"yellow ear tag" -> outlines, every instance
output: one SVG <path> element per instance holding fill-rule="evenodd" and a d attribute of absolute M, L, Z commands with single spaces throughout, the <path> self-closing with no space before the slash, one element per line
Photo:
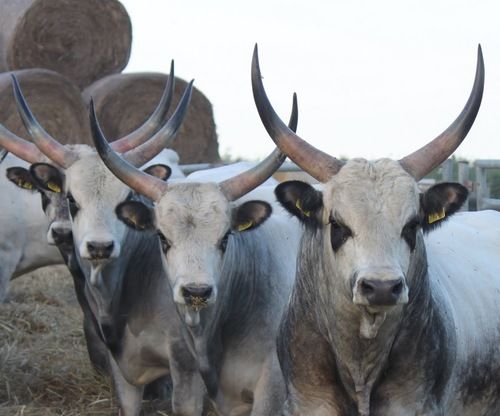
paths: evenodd
<path fill-rule="evenodd" d="M 139 224 L 138 220 L 138 216 L 134 213 L 130 213 L 128 219 L 136 228 L 140 229 L 144 229 L 144 227 Z"/>
<path fill-rule="evenodd" d="M 309 217 L 310 217 L 311 214 L 310 211 L 304 211 L 302 208 L 301 200 L 299 199 L 297 199 L 296 203 L 296 207 L 304 216 Z"/>
<path fill-rule="evenodd" d="M 23 187 L 21 188 L 31 190 L 33 189 L 33 185 L 29 182 L 24 182 L 26 181 L 19 180 L 18 182 L 18 186 Z"/>
<path fill-rule="evenodd" d="M 445 208 L 442 208 L 441 212 L 437 213 L 429 214 L 428 219 L 428 223 L 431 224 L 442 219 L 446 216 L 445 212 Z"/>
<path fill-rule="evenodd" d="M 239 232 L 247 230 L 253 226 L 253 220 L 252 222 L 251 220 L 247 222 L 239 225 L 237 229 Z"/>
<path fill-rule="evenodd" d="M 60 193 L 61 192 L 61 188 L 56 184 L 52 182 L 48 182 L 47 185 L 48 189 L 56 193 Z"/>

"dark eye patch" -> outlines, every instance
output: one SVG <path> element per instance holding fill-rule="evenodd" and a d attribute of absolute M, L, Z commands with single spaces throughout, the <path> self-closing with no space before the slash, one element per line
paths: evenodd
<path fill-rule="evenodd" d="M 345 225 L 339 222 L 332 217 L 330 217 L 329 223 L 331 228 L 330 233 L 331 245 L 334 252 L 338 250 L 347 240 L 348 238 L 352 236 L 352 231 Z"/>
<path fill-rule="evenodd" d="M 219 248 L 223 253 L 226 251 L 229 237 L 232 233 L 231 234 L 231 230 L 228 230 L 224 236 L 221 240 L 219 244 Z"/>
<path fill-rule="evenodd" d="M 50 200 L 43 191 L 40 191 L 41 196 L 42 208 L 45 213 L 47 209 L 47 208 L 50 203 Z"/>
<path fill-rule="evenodd" d="M 68 205 L 71 217 L 74 219 L 78 212 L 80 208 L 76 202 L 74 198 L 70 192 L 68 192 L 67 197 Z"/>
<path fill-rule="evenodd" d="M 408 245 L 413 252 L 416 245 L 416 239 L 417 231 L 420 225 L 421 225 L 420 221 L 418 217 L 414 217 L 403 227 L 401 235 Z"/>
<path fill-rule="evenodd" d="M 163 253 L 166 254 L 166 253 L 171 246 L 168 242 L 168 241 L 164 235 L 164 234 L 159 231 L 157 231 Z"/>

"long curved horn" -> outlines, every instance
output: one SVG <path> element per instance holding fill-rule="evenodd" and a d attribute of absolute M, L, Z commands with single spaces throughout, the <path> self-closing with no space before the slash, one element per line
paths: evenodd
<path fill-rule="evenodd" d="M 442 133 L 433 140 L 418 150 L 405 157 L 399 161 L 403 168 L 417 180 L 422 178 L 431 171 L 443 162 L 454 152 L 464 139 L 472 126 L 480 107 L 483 92 L 485 72 L 481 47 L 479 44 L 477 55 L 477 64 L 474 84 L 467 102 L 462 111 L 452 124 Z"/>
<path fill-rule="evenodd" d="M 96 149 L 104 163 L 115 176 L 135 191 L 155 201 L 159 201 L 161 197 L 166 191 L 168 187 L 166 183 L 137 169 L 124 160 L 116 153 L 112 149 L 106 139 L 99 125 L 96 115 L 93 101 L 91 98 L 90 107 L 90 118 L 92 131 L 92 135 Z"/>
<path fill-rule="evenodd" d="M 10 152 L 20 158 L 30 163 L 35 163 L 42 162 L 45 160 L 44 156 L 38 148 L 34 144 L 23 139 L 14 134 L 0 124 L 0 144 L 5 150 Z"/>
<path fill-rule="evenodd" d="M 269 135 L 278 147 L 291 159 L 305 171 L 321 182 L 326 182 L 334 175 L 338 172 L 343 165 L 343 162 L 315 148 L 303 140 L 297 135 L 289 129 L 277 115 L 270 103 L 263 86 L 258 57 L 258 47 L 255 45 L 252 62 L 252 86 L 255 103 L 261 119 Z"/>
<path fill-rule="evenodd" d="M 46 132 L 38 122 L 32 113 L 23 95 L 18 81 L 15 75 L 12 73 L 13 88 L 18 110 L 25 126 L 32 138 L 35 144 L 47 157 L 60 166 L 65 168 L 69 167 L 72 163 L 78 159 L 77 154 L 68 149 L 53 138 Z"/>
<path fill-rule="evenodd" d="M 135 167 L 139 167 L 143 165 L 154 157 L 164 149 L 170 145 L 175 137 L 183 121 L 188 109 L 191 97 L 193 84 L 194 80 L 191 80 L 184 92 L 175 111 L 165 125 L 149 140 L 137 147 L 123 154 L 122 157 Z"/>
<path fill-rule="evenodd" d="M 282 165 L 287 156 L 277 147 L 273 152 L 257 165 L 245 172 L 221 182 L 219 186 L 228 199 L 232 201 L 237 199 L 249 192 L 264 182 Z M 298 114 L 297 97 L 294 92 L 293 97 L 292 111 L 288 126 L 291 130 L 296 131 L 298 120 Z"/>
<path fill-rule="evenodd" d="M 170 71 L 165 89 L 159 102 L 156 108 L 150 117 L 137 129 L 125 136 L 112 142 L 110 145 L 116 152 L 123 153 L 132 149 L 142 144 L 160 129 L 163 121 L 167 114 L 172 100 L 175 85 L 174 62 L 172 59 Z"/>

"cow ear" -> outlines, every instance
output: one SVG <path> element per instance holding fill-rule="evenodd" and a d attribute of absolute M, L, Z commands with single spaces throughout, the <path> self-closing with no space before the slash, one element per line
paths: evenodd
<path fill-rule="evenodd" d="M 323 206 L 322 197 L 322 193 L 313 188 L 311 185 L 301 181 L 288 181 L 280 184 L 276 187 L 275 192 L 276 197 L 283 207 L 300 220 L 307 225 L 315 225 L 319 224 L 319 215 Z"/>
<path fill-rule="evenodd" d="M 64 176 L 59 169 L 49 164 L 43 163 L 35 163 L 30 166 L 30 172 L 37 186 L 43 189 L 53 192 L 58 193 L 62 192 L 64 180 Z"/>
<path fill-rule="evenodd" d="M 232 218 L 232 229 L 235 231 L 242 232 L 256 228 L 266 221 L 272 213 L 272 207 L 267 202 L 255 200 L 246 202 L 233 209 Z"/>
<path fill-rule="evenodd" d="M 157 164 L 146 167 L 143 171 L 148 174 L 152 176 L 156 177 L 164 181 L 166 181 L 171 175 L 172 171 L 170 167 L 166 165 L 162 164 Z"/>
<path fill-rule="evenodd" d="M 149 208 L 141 202 L 137 201 L 125 201 L 116 206 L 115 212 L 118 218 L 128 226 L 139 231 L 155 229 L 153 210 Z"/>
<path fill-rule="evenodd" d="M 31 191 L 36 191 L 36 185 L 34 180 L 28 169 L 21 167 L 11 167 L 6 170 L 6 177 L 17 186 L 23 189 Z"/>
<path fill-rule="evenodd" d="M 445 220 L 458 211 L 466 200 L 468 195 L 467 189 L 459 183 L 441 183 L 431 187 L 424 193 L 420 195 L 420 210 L 422 217 L 422 225 L 424 232 L 429 231 L 442 224 Z"/>

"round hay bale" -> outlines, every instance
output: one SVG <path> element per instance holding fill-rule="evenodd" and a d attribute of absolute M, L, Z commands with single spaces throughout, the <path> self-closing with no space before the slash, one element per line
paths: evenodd
<path fill-rule="evenodd" d="M 108 140 L 112 141 L 124 136 L 137 128 L 151 115 L 159 101 L 165 87 L 168 75 L 157 73 L 131 73 L 111 75 L 96 82 L 83 91 L 84 100 L 89 104 L 91 96 L 94 100 L 97 115 L 104 133 Z M 207 98 L 194 87 L 190 105 L 183 123 L 171 147 L 179 153 L 181 163 L 219 162 L 217 137 L 212 107 Z M 176 77 L 175 82 L 174 96 L 168 114 L 173 112 L 187 84 L 184 80 Z"/>
<path fill-rule="evenodd" d="M 91 138 L 88 111 L 78 88 L 66 78 L 54 71 L 43 69 L 27 69 L 27 70 L 12 71 L 18 79 L 24 95 L 33 113 L 45 130 L 61 143 L 69 144 L 84 143 L 93 145 Z M 18 112 L 13 93 L 11 73 L 0 73 L 0 122 L 10 131 L 23 138 L 31 140 L 30 136 L 26 129 Z"/>
<path fill-rule="evenodd" d="M 3 0 L 1 4 L 0 25 L 1 29 L 0 44 L 0 71 L 5 71 L 29 68 L 45 68 L 52 69 L 66 76 L 78 85 L 81 89 L 98 79 L 106 75 L 119 72 L 127 65 L 130 54 L 132 37 L 131 22 L 125 9 L 117 0 Z"/>

